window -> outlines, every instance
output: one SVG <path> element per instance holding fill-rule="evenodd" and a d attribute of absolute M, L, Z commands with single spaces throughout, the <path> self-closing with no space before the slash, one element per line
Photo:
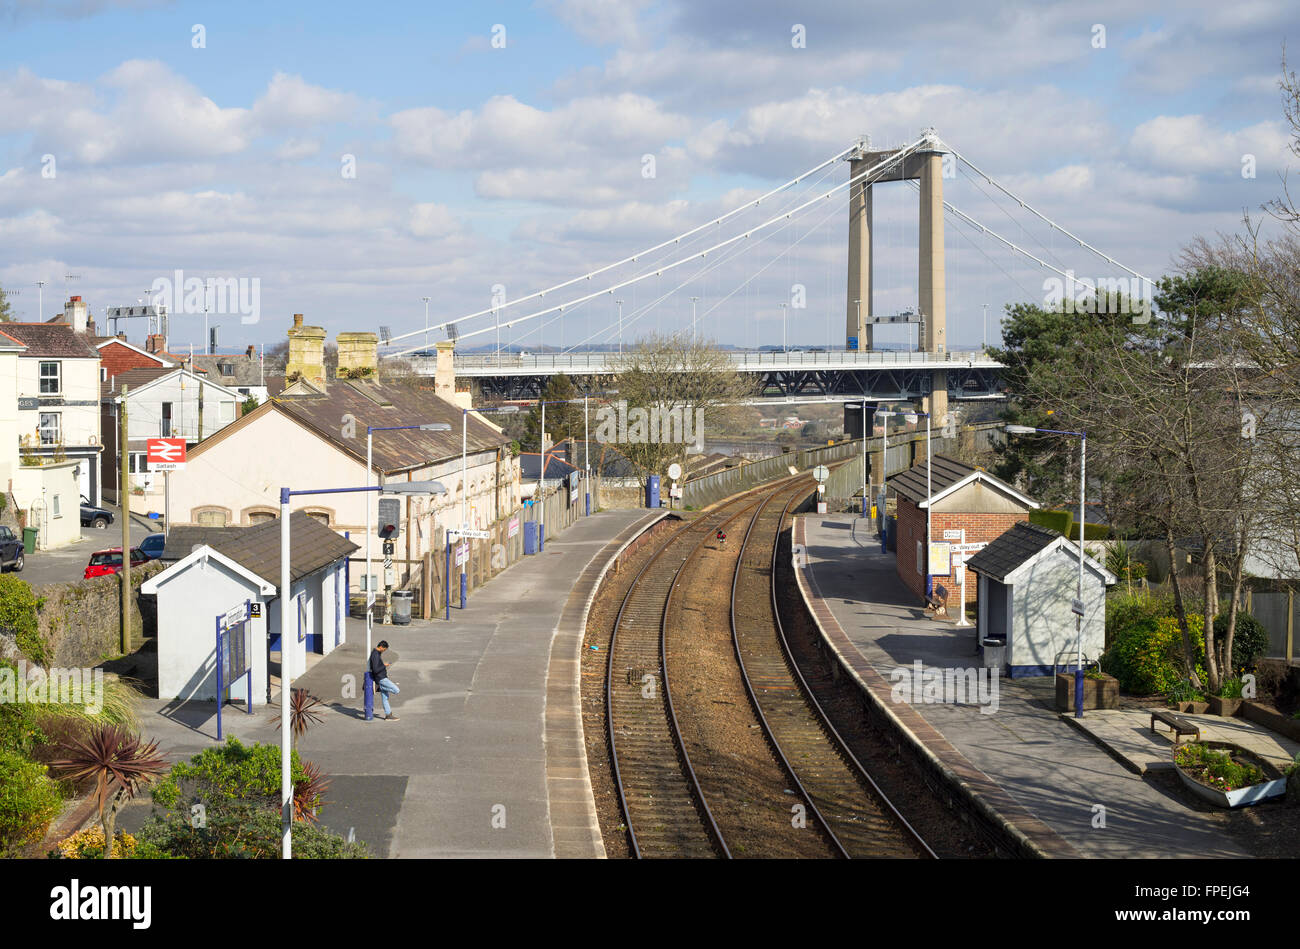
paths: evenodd
<path fill-rule="evenodd" d="M 61 507 L 61 495 L 55 494 L 52 498 L 52 516 L 55 518 L 62 518 Z"/>
<path fill-rule="evenodd" d="M 39 413 L 39 437 L 41 446 L 52 446 L 60 443 L 60 413 Z"/>
<path fill-rule="evenodd" d="M 148 473 L 147 457 L 147 453 L 137 452 L 133 452 L 128 454 L 128 472 L 132 474 L 143 474 Z"/>
<path fill-rule="evenodd" d="M 42 361 L 39 365 L 39 391 L 41 395 L 57 395 L 61 392 L 60 363 L 55 361 Z"/>
<path fill-rule="evenodd" d="M 923 574 L 923 547 L 922 542 L 918 540 L 916 543 L 916 572 L 919 574 Z"/>
<path fill-rule="evenodd" d="M 206 509 L 198 512 L 196 520 L 199 526 L 208 527 L 223 527 L 227 526 L 228 516 L 226 511 L 218 509 Z"/>
<path fill-rule="evenodd" d="M 308 516 L 325 526 L 329 527 L 330 516 L 328 512 L 318 511 L 307 511 Z"/>
<path fill-rule="evenodd" d="M 253 511 L 247 512 L 246 517 L 249 524 L 254 525 L 266 522 L 275 519 L 277 515 L 271 512 L 262 510 L 264 511 Z"/>
<path fill-rule="evenodd" d="M 170 437 L 172 434 L 172 402 L 163 402 L 161 405 L 162 411 L 162 415 L 160 427 L 160 437 Z"/>

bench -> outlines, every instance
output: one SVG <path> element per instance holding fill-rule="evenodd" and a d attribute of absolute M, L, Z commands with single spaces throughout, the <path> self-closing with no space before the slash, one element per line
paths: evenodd
<path fill-rule="evenodd" d="M 1200 730 L 1197 725 L 1167 710 L 1153 710 L 1151 714 L 1150 730 L 1155 733 L 1157 720 L 1172 729 L 1174 744 L 1178 744 L 1179 737 L 1183 735 L 1190 735 L 1196 740 L 1200 740 Z"/>

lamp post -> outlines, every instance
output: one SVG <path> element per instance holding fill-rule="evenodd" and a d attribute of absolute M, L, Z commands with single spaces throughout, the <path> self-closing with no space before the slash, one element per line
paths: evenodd
<path fill-rule="evenodd" d="M 365 577 L 366 599 L 366 651 L 368 656 L 371 648 L 371 637 L 373 622 L 373 607 L 375 596 L 371 565 L 372 505 L 367 501 L 366 506 L 366 560 Z M 373 468 L 373 433 L 377 431 L 412 430 L 439 431 L 450 431 L 451 426 L 447 423 L 429 423 L 425 424 L 401 426 L 367 426 L 366 489 L 370 490 L 370 480 Z"/>
<path fill-rule="evenodd" d="M 623 351 L 623 337 L 622 314 L 623 300 L 620 299 L 615 301 L 618 308 L 618 326 L 619 354 L 622 355 Z"/>
<path fill-rule="evenodd" d="M 289 644 L 291 585 L 290 562 L 290 499 L 295 496 L 368 492 L 377 492 L 408 495 L 417 494 L 441 494 L 446 492 L 445 486 L 435 481 L 402 482 L 391 487 L 381 485 L 361 487 L 295 490 L 285 487 L 280 488 L 280 575 L 278 588 L 281 643 L 281 784 L 282 858 L 290 860 L 292 856 L 292 798 L 290 731 L 290 692 L 292 679 L 291 658 Z M 370 650 L 368 634 L 367 641 L 367 656 Z"/>
<path fill-rule="evenodd" d="M 788 304 L 781 302 L 780 307 L 783 313 L 783 352 L 788 353 L 788 341 L 787 328 Z"/>
<path fill-rule="evenodd" d="M 1083 595 L 1086 479 L 1086 433 L 1080 432 L 1040 429 L 1031 426 L 1007 425 L 1003 429 L 1009 434 L 1053 434 L 1080 438 L 1080 487 L 1078 557 L 1078 571 L 1076 601 L 1071 606 L 1076 618 L 1075 718 L 1083 718 L 1084 673 L 1082 663 L 1082 631 L 1084 606 Z"/>
<path fill-rule="evenodd" d="M 424 346 L 427 353 L 428 342 L 429 320 L 429 315 L 428 308 L 431 297 L 427 296 L 422 297 L 425 308 L 425 323 Z"/>
<path fill-rule="evenodd" d="M 462 409 L 462 483 L 460 526 L 462 531 L 468 529 L 467 506 L 468 485 L 467 474 L 467 418 L 471 410 L 477 413 L 497 412 L 504 414 L 516 414 L 520 408 L 514 404 L 492 408 Z M 460 576 L 460 608 L 465 609 L 467 601 L 467 569 L 466 564 L 462 562 Z"/>
<path fill-rule="evenodd" d="M 857 349 L 861 349 L 862 342 L 860 338 L 862 326 L 861 325 L 861 300 L 854 300 L 856 308 L 856 314 L 855 327 L 859 335 Z M 865 436 L 865 427 L 866 417 L 864 413 L 863 419 L 864 425 L 864 438 Z"/>
<path fill-rule="evenodd" d="M 694 348 L 697 344 L 696 339 L 696 304 L 699 299 L 699 296 L 692 296 L 690 299 L 692 303 L 692 345 Z"/>

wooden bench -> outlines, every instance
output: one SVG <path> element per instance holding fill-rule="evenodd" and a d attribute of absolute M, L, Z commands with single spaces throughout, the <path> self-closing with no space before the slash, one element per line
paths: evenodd
<path fill-rule="evenodd" d="M 1169 727 L 1173 733 L 1174 744 L 1178 744 L 1180 735 L 1190 735 L 1196 740 L 1200 740 L 1200 729 L 1195 724 L 1167 710 L 1153 710 L 1151 714 L 1150 728 L 1152 733 L 1156 732 L 1155 726 L 1158 721 Z"/>

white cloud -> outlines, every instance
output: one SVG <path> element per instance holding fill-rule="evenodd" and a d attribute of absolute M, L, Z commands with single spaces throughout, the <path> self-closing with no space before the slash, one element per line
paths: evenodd
<path fill-rule="evenodd" d="M 1235 131 L 1214 128 L 1203 115 L 1159 116 L 1142 123 L 1133 132 L 1129 144 L 1134 158 L 1151 167 L 1176 171 L 1209 174 L 1240 174 L 1244 154 L 1254 155 L 1260 168 L 1271 167 L 1278 169 L 1285 167 L 1288 138 L 1280 122 L 1263 122 Z"/>

